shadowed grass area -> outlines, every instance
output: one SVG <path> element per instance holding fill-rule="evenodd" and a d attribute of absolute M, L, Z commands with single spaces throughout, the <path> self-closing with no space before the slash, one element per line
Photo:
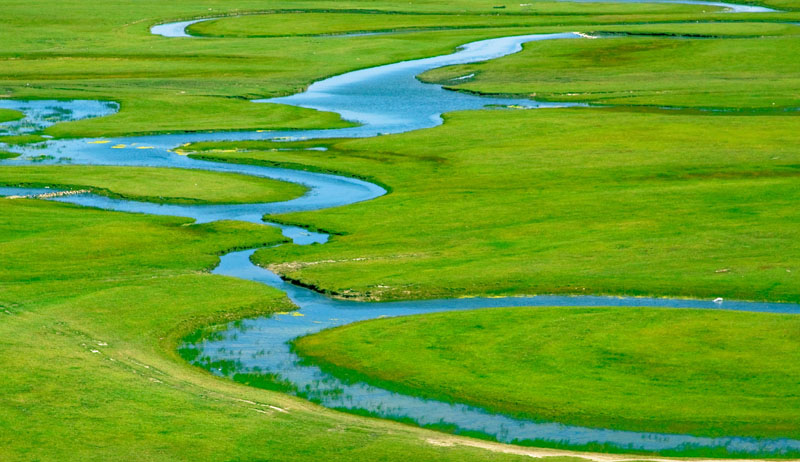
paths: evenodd
<path fill-rule="evenodd" d="M 798 301 L 799 217 L 797 210 L 800 118 L 789 116 L 724 116 L 576 108 L 529 111 L 464 112 L 448 115 L 444 126 L 412 133 L 361 140 L 322 141 L 329 151 L 258 151 L 252 142 L 239 153 L 203 152 L 214 158 L 274 165 L 282 162 L 362 174 L 390 186 L 393 193 L 375 200 L 338 209 L 280 216 L 281 220 L 342 233 L 324 246 L 305 248 L 290 246 L 259 251 L 254 258 L 284 275 L 336 296 L 387 299 L 550 293 L 620 294 Z M 205 148 L 238 148 L 238 142 L 206 144 Z"/>
<path fill-rule="evenodd" d="M 508 308 L 465 312 L 442 313 L 369 321 L 329 330 L 294 341 L 296 351 L 335 375 L 368 382 L 420 396 L 466 403 L 512 415 L 593 427 L 713 436 L 799 437 L 800 346 L 796 334 L 800 328 L 798 316 L 753 313 L 627 308 Z"/>
<path fill-rule="evenodd" d="M 155 202 L 184 203 L 244 203 L 271 202 L 288 200 L 302 195 L 306 190 L 303 186 L 269 179 L 242 175 L 197 170 L 131 167 L 57 166 L 27 167 L 7 167 L 0 170 L 0 184 L 11 186 L 43 187 L 48 186 L 66 189 L 89 189 L 96 193 L 107 196 Z"/>

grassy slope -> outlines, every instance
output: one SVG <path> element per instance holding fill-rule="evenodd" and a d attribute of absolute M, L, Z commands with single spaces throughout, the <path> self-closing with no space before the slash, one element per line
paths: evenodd
<path fill-rule="evenodd" d="M 26 166 L 0 168 L 0 184 L 6 185 L 49 186 L 66 186 L 70 189 L 90 189 L 100 194 L 133 199 L 163 202 L 198 203 L 245 203 L 283 201 L 302 195 L 306 188 L 299 185 L 269 179 L 240 175 L 194 170 L 128 167 L 60 166 Z"/>
<path fill-rule="evenodd" d="M 178 339 L 201 325 L 292 308 L 281 293 L 259 284 L 201 273 L 214 264 L 220 251 L 235 246 L 269 244 L 283 240 L 274 228 L 237 223 L 184 226 L 183 219 L 110 213 L 45 202 L 22 200 L 0 200 L 1 215 L 14 218 L 0 223 L 0 249 L 4 262 L 0 275 L 0 343 L 3 390 L 0 401 L 0 460 L 318 460 L 322 453 L 327 460 L 387 460 L 399 455 L 428 460 L 486 460 L 487 454 L 476 450 L 439 448 L 425 444 L 422 431 L 331 413 L 279 394 L 239 386 L 200 372 L 181 361 L 174 352 Z M 289 409 L 289 415 L 271 410 L 267 404 Z M 512 460 L 511 456 L 497 456 L 495 460 Z"/>
<path fill-rule="evenodd" d="M 624 37 L 614 39 L 540 42 L 528 45 L 524 52 L 491 62 L 444 68 L 423 74 L 423 80 L 444 83 L 450 88 L 493 93 L 517 93 L 551 101 L 576 101 L 606 104 L 733 108 L 800 108 L 800 64 L 794 57 L 800 53 L 800 42 L 795 35 L 752 39 L 681 40 L 660 38 L 636 38 Z M 756 33 L 763 26 L 739 24 L 722 27 L 711 27 L 707 25 L 627 27 L 603 28 L 611 30 L 711 33 L 727 31 Z M 459 84 L 449 79 L 470 74 L 476 74 L 468 83 Z M 800 27 L 791 26 L 796 34 L 800 34 Z M 769 26 L 783 28 L 788 26 Z"/>
<path fill-rule="evenodd" d="M 705 116 L 579 108 L 532 111 L 465 112 L 450 115 L 442 127 L 406 134 L 365 140 L 331 141 L 327 152 L 254 152 L 255 144 L 232 143 L 216 145 L 223 148 L 246 147 L 249 153 L 210 153 L 220 158 L 268 162 L 295 162 L 364 175 L 391 186 L 394 192 L 377 200 L 334 210 L 287 215 L 281 218 L 343 233 L 325 246 L 309 248 L 286 247 L 262 250 L 255 255 L 260 264 L 298 263 L 275 267 L 285 275 L 342 296 L 367 296 L 380 299 L 546 293 L 600 293 L 798 301 L 797 261 L 800 256 L 797 207 L 800 118 L 788 116 Z"/>
<path fill-rule="evenodd" d="M 297 352 L 339 375 L 349 376 L 418 395 L 470 403 L 496 411 L 546 420 L 595 427 L 717 436 L 800 437 L 800 365 L 800 347 L 796 334 L 800 328 L 798 316 L 748 313 L 622 308 L 507 308 L 496 310 L 444 313 L 370 321 L 330 330 L 295 341 Z"/>

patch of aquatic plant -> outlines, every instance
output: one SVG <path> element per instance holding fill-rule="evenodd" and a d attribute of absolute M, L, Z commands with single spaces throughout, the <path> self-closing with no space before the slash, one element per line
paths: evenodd
<path fill-rule="evenodd" d="M 55 159 L 55 157 L 51 155 L 46 155 L 42 154 L 44 155 L 32 156 L 28 156 L 27 159 L 32 162 L 37 163 Z"/>
<path fill-rule="evenodd" d="M 270 373 L 259 373 L 255 372 L 251 373 L 240 373 L 242 372 L 233 374 L 232 379 L 237 382 L 246 385 L 268 390 L 277 391 L 287 393 L 292 393 L 296 391 L 296 387 L 292 383 L 281 378 L 279 375 Z"/>

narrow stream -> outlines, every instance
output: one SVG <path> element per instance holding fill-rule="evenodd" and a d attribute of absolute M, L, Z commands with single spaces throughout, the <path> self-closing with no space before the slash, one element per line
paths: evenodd
<path fill-rule="evenodd" d="M 573 447 L 603 446 L 607 449 L 676 452 L 692 448 L 723 449 L 732 454 L 781 454 L 800 451 L 800 440 L 735 437 L 716 438 L 589 428 L 511 418 L 462 404 L 452 404 L 395 393 L 362 383 L 347 383 L 301 361 L 289 348 L 289 340 L 328 328 L 368 319 L 441 311 L 514 306 L 623 306 L 736 310 L 800 314 L 800 305 L 773 303 L 583 296 L 547 296 L 414 301 L 387 303 L 367 303 L 335 300 L 287 283 L 269 271 L 251 264 L 252 249 L 224 255 L 214 273 L 256 281 L 283 290 L 298 307 L 298 311 L 231 323 L 226 328 L 196 342 L 183 345 L 181 351 L 186 358 L 218 375 L 235 378 L 251 373 L 290 392 L 332 408 L 365 411 L 373 415 L 484 434 L 499 441 Z M 143 136 L 106 139 L 51 140 L 20 147 L 2 147 L 22 154 L 18 158 L 2 161 L 1 165 L 29 165 L 72 164 L 192 168 L 264 177 L 303 184 L 310 189 L 302 197 L 279 203 L 232 205 L 171 205 L 119 200 L 88 194 L 69 195 L 49 199 L 111 210 L 190 217 L 200 222 L 229 219 L 263 223 L 263 215 L 322 209 L 373 199 L 387 193 L 383 188 L 365 181 L 333 175 L 293 170 L 195 160 L 172 152 L 176 146 L 195 141 L 261 139 L 307 139 L 341 137 L 367 137 L 432 127 L 442 123 L 442 112 L 497 106 L 562 107 L 576 104 L 546 104 L 524 99 L 481 97 L 443 90 L 440 86 L 421 83 L 414 77 L 423 71 L 447 65 L 488 60 L 519 51 L 523 43 L 541 40 L 580 38 L 577 34 L 567 33 L 497 38 L 470 43 L 449 55 L 397 63 L 343 74 L 315 83 L 304 93 L 259 102 L 285 104 L 337 112 L 347 119 L 360 122 L 361 126 L 335 130 L 223 132 Z M 0 107 L 22 110 L 27 116 L 22 121 L 0 124 L 5 133 L 29 133 L 60 121 L 108 115 L 119 109 L 115 104 L 92 101 L 22 101 L 0 100 Z M 297 244 L 325 243 L 328 236 L 274 223 Z M 0 195 L 35 195 L 47 191 L 0 187 Z"/>

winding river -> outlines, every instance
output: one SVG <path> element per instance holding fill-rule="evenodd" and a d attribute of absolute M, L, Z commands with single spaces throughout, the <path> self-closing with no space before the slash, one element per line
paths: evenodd
<path fill-rule="evenodd" d="M 331 408 L 365 411 L 375 416 L 413 421 L 420 425 L 456 427 L 459 431 L 479 432 L 499 441 L 582 448 L 603 446 L 607 449 L 670 452 L 698 448 L 727 451 L 732 454 L 779 454 L 800 451 L 800 440 L 782 438 L 710 437 L 591 428 L 513 418 L 463 404 L 453 404 L 404 395 L 362 383 L 347 383 L 301 360 L 291 351 L 288 342 L 296 337 L 362 320 L 440 311 L 517 306 L 623 306 L 733 310 L 800 314 L 800 305 L 773 303 L 586 296 L 548 296 L 462 299 L 372 303 L 336 300 L 281 280 L 277 275 L 250 262 L 254 249 L 224 255 L 214 273 L 255 281 L 283 290 L 299 309 L 293 312 L 235 322 L 208 337 L 181 347 L 182 355 L 218 375 L 232 377 L 243 374 L 257 374 L 285 387 L 289 392 Z M 200 222 L 228 219 L 262 223 L 264 215 L 321 209 L 374 199 L 386 193 L 382 187 L 361 180 L 334 175 L 267 167 L 202 161 L 173 153 L 174 147 L 195 141 L 261 139 L 307 139 L 341 137 L 368 137 L 432 127 L 442 123 L 442 112 L 510 105 L 538 108 L 574 106 L 508 98 L 487 98 L 443 90 L 440 86 L 420 83 L 414 76 L 436 67 L 487 60 L 518 52 L 523 43 L 542 40 L 580 39 L 577 33 L 506 37 L 469 43 L 450 55 L 407 61 L 343 74 L 312 84 L 305 93 L 257 102 L 270 104 L 279 103 L 335 112 L 362 125 L 345 129 L 274 132 L 223 132 L 142 136 L 107 139 L 49 140 L 32 145 L 6 148 L 22 154 L 18 158 L 3 161 L 1 165 L 52 164 L 73 164 L 186 168 L 237 173 L 299 183 L 309 187 L 306 195 L 286 202 L 236 205 L 173 205 L 120 200 L 89 194 L 68 195 L 48 199 L 111 210 L 190 217 Z M 23 120 L 0 124 L 0 135 L 33 132 L 57 122 L 113 114 L 118 108 L 114 103 L 91 101 L 22 101 L 0 100 L 0 107 L 21 110 L 26 116 Z M 297 244 L 325 243 L 328 236 L 295 227 L 266 223 L 278 227 Z M 159 26 L 161 35 L 179 36 L 192 21 Z M 0 195 L 36 195 L 47 191 L 40 189 L 0 188 Z M 686 0 L 679 3 L 730 5 Z"/>

